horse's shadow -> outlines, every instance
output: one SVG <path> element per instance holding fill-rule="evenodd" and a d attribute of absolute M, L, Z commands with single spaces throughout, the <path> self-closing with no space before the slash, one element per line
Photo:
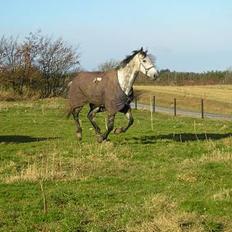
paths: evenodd
<path fill-rule="evenodd" d="M 17 143 L 15 144 L 22 143 L 26 143 L 35 142 L 46 141 L 51 140 L 58 139 L 58 137 L 36 137 L 21 135 L 0 135 L 0 143 Z"/>
<path fill-rule="evenodd" d="M 128 138 L 125 140 L 129 143 L 144 144 L 152 144 L 158 141 L 159 140 L 171 140 L 177 142 L 182 142 L 201 141 L 214 140 L 218 140 L 229 137 L 232 137 L 232 133 L 218 134 L 220 133 L 179 133 L 177 134 L 169 134 L 153 135 L 149 135 L 137 137 Z"/>

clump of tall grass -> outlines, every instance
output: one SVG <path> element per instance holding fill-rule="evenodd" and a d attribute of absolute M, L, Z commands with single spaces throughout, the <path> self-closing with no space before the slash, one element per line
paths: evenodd
<path fill-rule="evenodd" d="M 34 156 L 33 160 L 29 160 L 27 164 L 18 171 L 14 170 L 14 172 L 10 173 L 3 178 L 3 182 L 8 183 L 26 181 L 35 182 L 41 180 L 59 180 L 66 181 L 76 179 L 86 179 L 98 175 L 116 175 L 123 170 L 129 169 L 129 160 L 124 158 L 132 157 L 132 153 L 128 147 L 116 147 L 111 143 L 104 143 L 102 144 L 80 144 L 76 146 L 75 145 L 68 150 L 58 150 L 55 146 Z"/>
<path fill-rule="evenodd" d="M 166 232 L 170 231 L 175 232 L 181 232 L 185 231 L 192 232 L 198 232 L 205 231 L 202 223 L 203 219 L 197 215 L 193 213 L 189 213 L 183 212 L 178 209 L 176 202 L 166 196 L 161 194 L 157 194 L 147 201 L 144 206 L 144 210 L 148 212 L 153 217 L 149 221 L 145 221 L 140 224 L 132 227 L 128 227 L 127 232 Z"/>

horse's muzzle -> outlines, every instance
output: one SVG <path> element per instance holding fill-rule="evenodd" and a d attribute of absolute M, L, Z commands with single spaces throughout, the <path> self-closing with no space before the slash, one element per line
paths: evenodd
<path fill-rule="evenodd" d="M 160 72 L 156 71 L 153 76 L 153 79 L 155 80 L 159 77 L 159 73 Z"/>

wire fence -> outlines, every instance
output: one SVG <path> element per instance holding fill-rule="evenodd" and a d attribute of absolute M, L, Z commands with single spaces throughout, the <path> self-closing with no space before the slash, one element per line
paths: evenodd
<path fill-rule="evenodd" d="M 148 110 L 152 113 L 158 112 L 163 113 L 171 114 L 175 117 L 179 115 L 200 118 L 204 119 L 205 118 L 217 119 L 222 120 L 232 120 L 232 110 L 230 114 L 216 113 L 208 112 L 205 110 L 207 101 L 206 99 L 199 99 L 198 108 L 197 106 L 198 111 L 194 110 L 186 109 L 181 106 L 181 101 L 178 101 L 177 98 L 173 98 L 171 106 L 172 107 L 164 106 L 159 105 L 158 100 L 156 96 L 150 96 L 150 101 L 149 103 L 139 102 L 139 99 L 135 96 L 134 100 L 131 105 L 133 109 L 141 109 Z M 232 109 L 232 104 L 231 106 L 231 111 Z"/>

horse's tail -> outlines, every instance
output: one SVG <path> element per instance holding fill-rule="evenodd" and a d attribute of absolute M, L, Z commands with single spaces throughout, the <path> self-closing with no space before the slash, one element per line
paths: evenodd
<path fill-rule="evenodd" d="M 66 118 L 68 119 L 71 115 L 73 111 L 72 107 L 69 106 L 69 108 L 67 108 L 66 113 Z M 72 82 L 72 81 L 71 81 L 67 84 L 67 88 L 69 92 Z"/>
<path fill-rule="evenodd" d="M 69 109 L 66 115 L 66 118 L 69 119 L 72 113 L 72 112 L 71 108 L 70 111 Z"/>

